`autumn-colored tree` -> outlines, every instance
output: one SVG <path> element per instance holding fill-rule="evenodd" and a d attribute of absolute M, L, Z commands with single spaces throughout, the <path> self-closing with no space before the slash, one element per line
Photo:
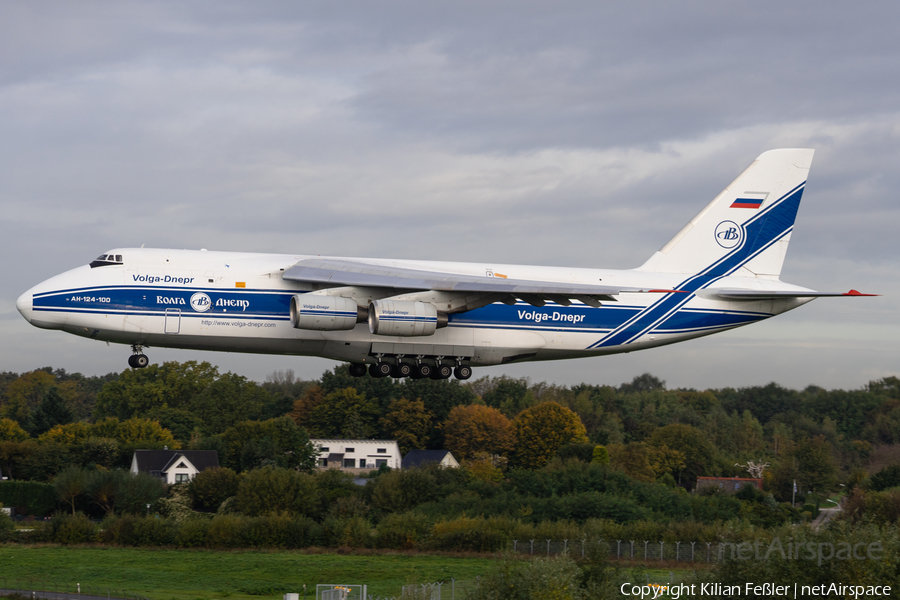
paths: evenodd
<path fill-rule="evenodd" d="M 655 448 L 650 457 L 650 464 L 657 478 L 667 473 L 674 476 L 685 468 L 685 453 L 681 451 L 670 448 L 667 445 L 663 444 Z"/>
<path fill-rule="evenodd" d="M 640 481 L 653 482 L 656 476 L 651 464 L 652 449 L 642 442 L 631 442 L 627 444 L 612 444 L 607 447 L 610 459 L 610 465 L 616 470 L 621 471 L 631 477 Z"/>
<path fill-rule="evenodd" d="M 507 463 L 507 459 L 498 455 L 493 455 L 486 452 L 477 452 L 473 458 L 463 461 L 462 466 L 477 479 L 488 482 L 498 483 L 503 480 L 503 470 Z"/>
<path fill-rule="evenodd" d="M 30 438 L 27 432 L 19 426 L 18 422 L 12 419 L 2 418 L 0 421 L 0 442 L 5 441 L 20 442 Z"/>
<path fill-rule="evenodd" d="M 412 449 L 424 448 L 428 441 L 428 432 L 431 426 L 432 415 L 425 408 L 424 402 L 420 400 L 413 401 L 402 398 L 391 401 L 387 413 L 381 418 L 380 423 L 384 432 L 397 441 L 403 455 Z"/>
<path fill-rule="evenodd" d="M 38 406 L 46 394 L 55 384 L 55 379 L 52 374 L 45 370 L 39 370 L 23 374 L 9 384 L 6 389 L 6 402 L 2 409 L 3 416 L 16 420 L 21 424 L 27 423 L 33 410 Z"/>
<path fill-rule="evenodd" d="M 526 468 L 535 469 L 542 467 L 555 455 L 561 446 L 572 443 L 588 441 L 585 428 L 577 414 L 555 402 L 546 402 L 521 412 L 513 422 L 516 445 L 515 459 L 517 464 Z"/>
<path fill-rule="evenodd" d="M 313 410 L 322 403 L 325 397 L 325 391 L 320 385 L 313 385 L 306 390 L 301 397 L 297 398 L 293 403 L 293 407 L 289 415 L 300 427 L 309 427 L 309 421 Z"/>
<path fill-rule="evenodd" d="M 94 428 L 91 424 L 84 422 L 76 422 L 63 425 L 56 425 L 41 435 L 38 439 L 41 443 L 48 442 L 52 442 L 64 445 L 80 444 L 93 435 Z"/>
<path fill-rule="evenodd" d="M 445 440 L 445 447 L 460 459 L 470 459 L 482 452 L 491 455 L 507 455 L 514 447 L 514 435 L 511 422 L 498 409 L 481 405 L 455 406 L 441 426 Z"/>

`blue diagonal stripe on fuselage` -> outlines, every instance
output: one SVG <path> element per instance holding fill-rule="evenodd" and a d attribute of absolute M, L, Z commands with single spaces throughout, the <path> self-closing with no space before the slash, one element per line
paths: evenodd
<path fill-rule="evenodd" d="M 729 253 L 702 271 L 677 285 L 676 289 L 690 292 L 686 294 L 672 293 L 654 303 L 638 315 L 604 337 L 588 348 L 615 346 L 630 343 L 662 323 L 692 299 L 695 292 L 732 273 L 772 244 L 792 230 L 805 184 L 804 182 L 789 192 L 769 208 L 755 216 L 743 225 L 744 234 L 744 242 Z"/>

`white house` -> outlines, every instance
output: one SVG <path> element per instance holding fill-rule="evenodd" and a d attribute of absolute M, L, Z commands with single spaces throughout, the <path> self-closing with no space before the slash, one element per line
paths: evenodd
<path fill-rule="evenodd" d="M 217 451 L 210 451 L 186 450 L 182 451 L 164 450 L 135 450 L 130 471 L 134 474 L 142 472 L 162 479 L 168 484 L 182 483 L 190 481 L 198 473 L 207 469 L 219 466 Z"/>
<path fill-rule="evenodd" d="M 318 458 L 317 463 L 320 468 L 336 468 L 354 473 L 377 469 L 382 465 L 395 469 L 400 469 L 402 465 L 402 458 L 397 440 L 361 440 L 339 439 L 310 439 L 318 451 Z"/>
<path fill-rule="evenodd" d="M 444 450 L 435 450 L 411 449 L 403 459 L 402 468 L 407 469 L 415 467 L 424 467 L 430 464 L 435 463 L 445 468 L 458 468 L 460 465 L 451 452 Z"/>

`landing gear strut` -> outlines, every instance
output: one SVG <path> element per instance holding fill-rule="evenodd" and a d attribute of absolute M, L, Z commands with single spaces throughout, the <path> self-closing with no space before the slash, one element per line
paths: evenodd
<path fill-rule="evenodd" d="M 129 367 L 137 369 L 138 368 L 146 368 L 149 364 L 149 358 L 143 354 L 141 344 L 132 344 L 132 350 L 133 354 L 128 359 L 128 363 Z"/>

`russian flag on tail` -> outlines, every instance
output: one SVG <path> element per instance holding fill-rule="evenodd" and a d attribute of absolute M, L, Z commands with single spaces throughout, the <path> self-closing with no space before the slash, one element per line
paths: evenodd
<path fill-rule="evenodd" d="M 737 198 L 730 206 L 730 208 L 741 208 L 758 209 L 761 205 L 764 199 L 741 198 Z"/>

